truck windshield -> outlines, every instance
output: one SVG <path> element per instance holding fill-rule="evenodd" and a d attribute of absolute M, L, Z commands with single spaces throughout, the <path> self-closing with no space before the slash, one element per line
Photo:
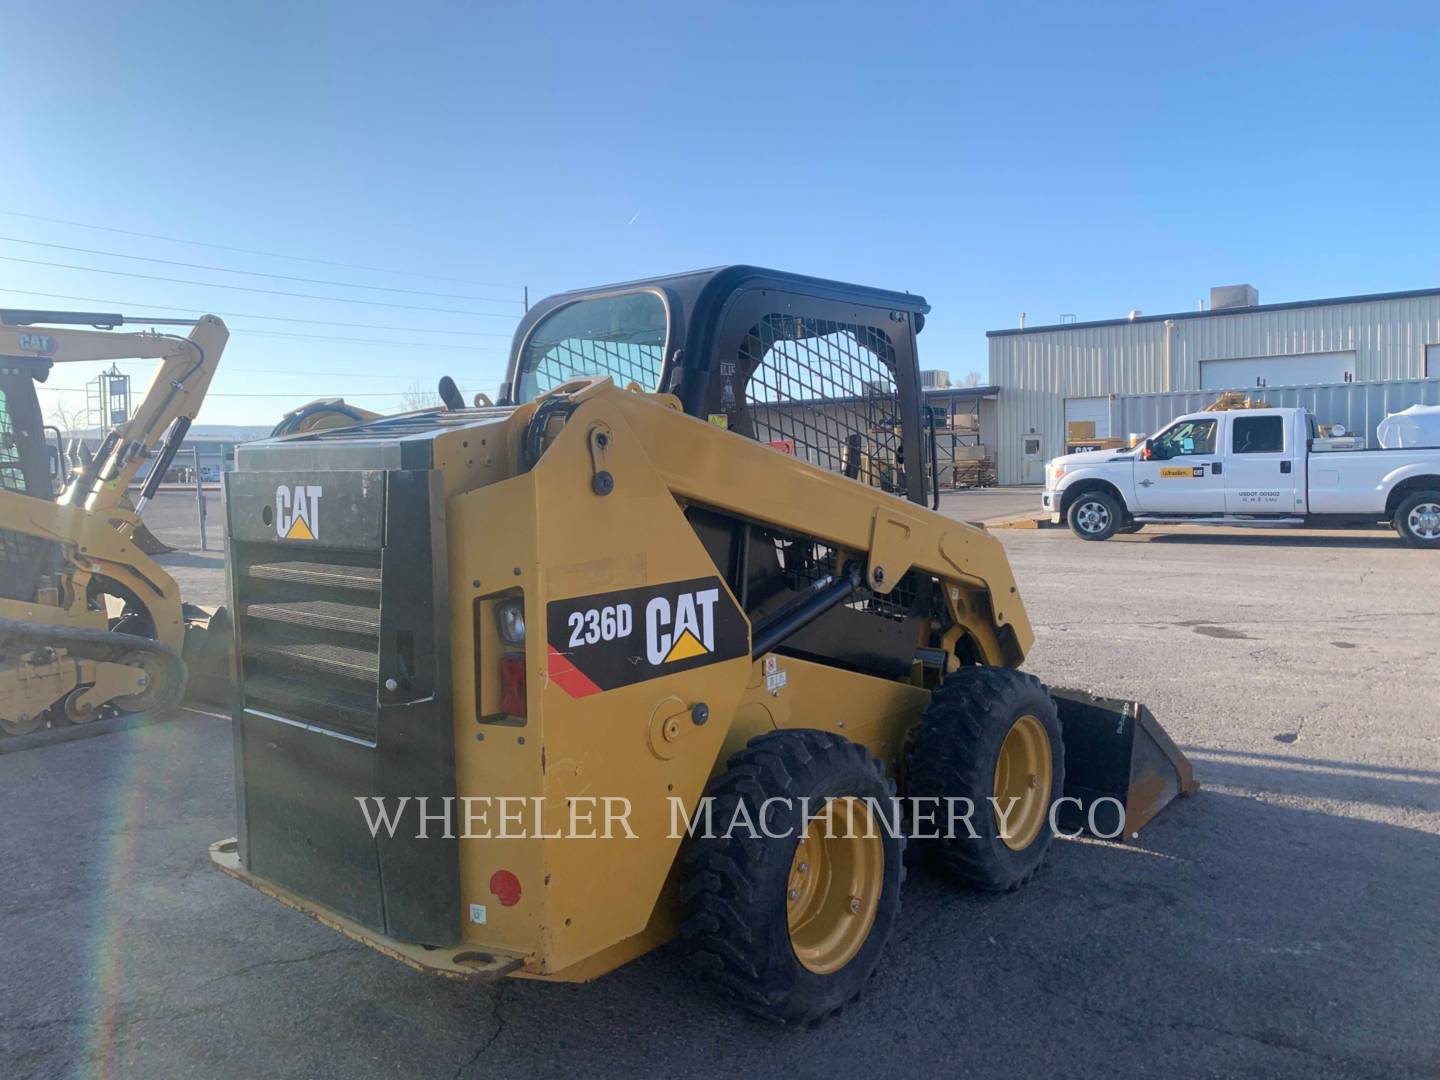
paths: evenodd
<path fill-rule="evenodd" d="M 590 300 L 581 300 L 560 308 L 537 324 L 526 342 L 516 373 L 515 401 L 527 402 L 571 379 L 586 376 L 610 376 L 622 389 L 634 381 L 647 391 L 657 391 L 665 353 L 668 320 L 665 303 L 655 293 L 643 292 Z"/>

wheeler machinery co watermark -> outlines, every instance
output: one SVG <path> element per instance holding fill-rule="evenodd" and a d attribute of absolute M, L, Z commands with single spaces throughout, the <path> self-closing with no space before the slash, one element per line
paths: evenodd
<path fill-rule="evenodd" d="M 916 840 L 996 837 L 1003 840 L 1010 838 L 1009 826 L 1021 800 L 988 797 L 978 804 L 965 797 L 854 797 L 868 812 L 862 815 L 847 815 L 838 829 L 836 815 L 821 815 L 827 804 L 847 797 L 804 798 L 770 797 L 753 809 L 741 800 L 729 808 L 717 807 L 713 796 L 703 796 L 692 810 L 680 796 L 668 796 L 669 839 L 747 836 L 770 839 L 798 838 L 817 822 L 823 825 L 826 838 L 871 838 L 882 835 Z M 569 796 L 563 813 L 548 812 L 545 796 L 402 796 L 398 797 L 354 796 L 372 836 L 394 837 L 409 817 L 414 819 L 414 839 L 513 839 L 518 840 L 639 839 L 630 821 L 633 805 L 627 796 Z M 1117 839 L 1125 833 L 1125 805 L 1117 798 L 1103 795 L 1086 806 L 1078 797 L 1067 796 L 1052 800 L 1047 816 L 1053 834 L 1071 838 L 1087 832 L 1100 839 Z M 1066 832 L 1057 819 L 1065 805 L 1073 806 L 1088 828 Z M 993 822 L 993 830 L 976 824 L 977 811 L 983 822 Z M 1108 803 L 1115 813 L 1096 813 Z M 1100 823 L 1112 823 L 1108 831 Z"/>

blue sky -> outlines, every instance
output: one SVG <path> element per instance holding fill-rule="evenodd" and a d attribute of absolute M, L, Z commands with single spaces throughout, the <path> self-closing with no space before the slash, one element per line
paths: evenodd
<path fill-rule="evenodd" d="M 0 305 L 159 312 L 164 309 L 227 311 L 236 330 L 200 422 L 269 423 L 285 408 L 325 392 L 392 409 L 411 381 L 452 373 L 468 392 L 498 383 L 523 284 L 536 296 L 572 287 L 727 262 L 751 262 L 923 293 L 935 308 L 920 344 L 925 366 L 985 372 L 985 329 L 1056 320 L 1192 309 L 1211 285 L 1249 280 L 1270 301 L 1440 285 L 1440 9 L 1428 4 L 720 4 L 332 4 L 60 3 L 9 8 L 0 89 L 7 119 L 0 211 Z M 483 313 L 474 315 L 327 301 L 97 273 L 93 269 Z M 57 224 L 36 216 L 350 265 L 325 265 Z M 230 269 L 388 287 L 387 292 L 230 274 Z M 385 344 L 260 335 L 238 329 L 375 340 Z M 89 370 L 59 370 L 52 386 L 81 386 Z M 193 263 L 218 269 L 166 266 L 93 251 Z"/>

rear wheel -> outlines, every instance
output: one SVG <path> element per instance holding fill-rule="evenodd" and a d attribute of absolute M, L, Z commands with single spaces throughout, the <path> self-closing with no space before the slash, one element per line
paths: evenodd
<path fill-rule="evenodd" d="M 1427 548 L 1440 547 L 1440 491 L 1423 491 L 1408 496 L 1397 507 L 1392 522 L 1394 527 L 1404 541 L 1412 546 Z"/>
<path fill-rule="evenodd" d="M 1082 539 L 1096 541 L 1109 539 L 1120 525 L 1122 516 L 1119 506 L 1111 496 L 1100 491 L 1086 491 L 1075 497 L 1068 511 L 1067 520 L 1072 531 Z"/>
<path fill-rule="evenodd" d="M 941 826 L 947 823 L 946 799 L 967 800 L 973 811 L 969 828 L 961 821 L 935 845 L 938 861 L 965 884 L 992 892 L 1018 889 L 1037 871 L 1053 839 L 1050 804 L 1064 789 L 1064 750 L 1056 708 L 1044 685 L 1033 676 L 1006 668 L 968 667 L 950 674 L 935 692 L 915 732 L 908 762 L 909 796 L 938 800 Z"/>
<path fill-rule="evenodd" d="M 683 944 L 690 967 L 705 980 L 765 1018 L 791 1024 L 813 1024 L 835 1014 L 856 997 L 875 968 L 898 916 L 905 841 L 875 816 L 889 811 L 894 788 L 880 763 L 863 748 L 837 735 L 809 730 L 788 730 L 760 736 L 732 757 L 711 790 L 711 815 L 685 855 Z"/>

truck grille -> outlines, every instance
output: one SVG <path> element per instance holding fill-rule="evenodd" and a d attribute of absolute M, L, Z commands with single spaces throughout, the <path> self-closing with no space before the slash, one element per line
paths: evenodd
<path fill-rule="evenodd" d="M 377 732 L 381 581 L 380 552 L 309 548 L 304 561 L 294 560 L 294 546 L 239 544 L 236 589 L 241 667 L 241 688 L 245 705 L 329 730 L 374 742 Z"/>

